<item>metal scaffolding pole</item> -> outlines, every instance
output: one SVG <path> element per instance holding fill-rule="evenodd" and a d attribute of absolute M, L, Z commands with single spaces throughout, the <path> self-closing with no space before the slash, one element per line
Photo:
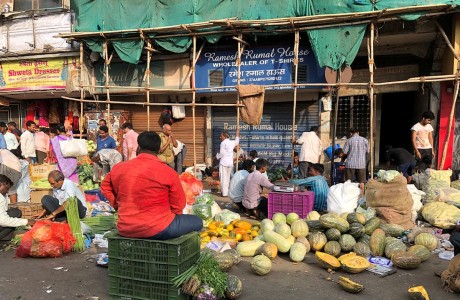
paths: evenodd
<path fill-rule="evenodd" d="M 370 125 L 369 142 L 370 164 L 370 172 L 371 178 L 373 178 L 374 164 L 375 163 L 374 158 L 374 34 L 375 28 L 374 23 L 370 23 L 370 37 L 368 40 L 368 61 L 370 77 L 369 80 L 369 90 L 370 112 Z"/>

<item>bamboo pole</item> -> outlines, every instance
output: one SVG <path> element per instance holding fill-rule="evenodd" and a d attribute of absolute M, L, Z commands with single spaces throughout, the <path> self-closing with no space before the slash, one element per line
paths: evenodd
<path fill-rule="evenodd" d="M 299 31 L 296 30 L 294 34 L 294 62 L 293 60 L 294 66 L 294 80 L 293 87 L 294 91 L 293 96 L 293 102 L 292 125 L 292 133 L 291 131 L 292 136 L 291 137 L 292 141 L 291 158 L 291 173 L 290 177 L 293 178 L 294 172 L 294 152 L 295 136 L 296 114 L 297 99 L 297 95 L 298 69 L 298 62 L 299 42 L 300 38 L 299 37 Z"/>
<path fill-rule="evenodd" d="M 238 42 L 237 47 L 238 45 L 238 55 L 236 63 L 237 63 L 237 87 L 239 87 L 241 83 L 241 59 L 245 44 L 242 43 L 243 39 L 243 37 L 241 33 L 240 32 L 237 39 L 234 39 Z M 237 90 L 237 98 L 236 102 L 237 118 L 237 130 L 239 133 L 240 123 L 240 106 L 239 108 L 240 101 L 240 97 L 238 89 Z M 238 155 L 238 151 L 237 152 L 236 171 L 238 171 L 238 161 L 239 157 Z M 237 150 L 238 150 L 238 146 L 237 145 Z"/>
<path fill-rule="evenodd" d="M 369 136 L 370 168 L 370 172 L 371 178 L 373 178 L 374 164 L 374 105 L 374 32 L 375 28 L 374 27 L 374 23 L 370 23 L 370 37 L 368 40 L 368 61 L 370 78 L 369 79 L 370 117 L 370 131 Z"/>
<path fill-rule="evenodd" d="M 108 56 L 108 42 L 104 40 L 103 47 L 105 63 L 105 77 L 106 93 L 107 97 L 106 101 L 107 105 L 107 123 L 110 136 L 112 133 L 111 119 L 110 112 L 110 98 L 109 77 L 109 68 L 110 60 Z"/>
<path fill-rule="evenodd" d="M 151 51 L 147 51 L 147 64 L 145 72 L 146 80 L 146 99 L 147 103 L 150 103 L 150 93 L 149 89 L 150 87 L 150 72 L 151 57 L 152 53 Z M 150 105 L 147 105 L 146 109 L 147 111 L 147 130 L 150 131 Z M 151 42 L 149 38 L 147 41 L 147 47 L 151 48 Z"/>
<path fill-rule="evenodd" d="M 83 43 L 80 43 L 80 58 L 79 65 L 80 85 L 80 99 L 82 100 L 84 99 L 83 80 L 83 67 L 84 51 L 84 47 Z M 80 136 L 83 132 L 83 127 L 84 117 L 83 106 L 84 106 L 83 102 L 80 102 L 80 120 L 79 124 Z"/>
<path fill-rule="evenodd" d="M 335 141 L 337 124 L 339 105 L 340 97 L 339 93 L 340 89 L 340 86 L 336 86 L 336 99 L 333 123 L 332 130 L 332 141 L 331 168 L 330 174 L 331 180 L 331 185 L 333 184 L 334 180 L 334 160 L 335 154 L 334 156 L 335 150 Z M 341 83 L 341 69 L 340 67 L 337 71 L 337 83 Z"/>
<path fill-rule="evenodd" d="M 448 47 L 453 54 L 457 62 L 457 71 L 455 75 L 455 81 L 454 94 L 449 120 L 447 131 L 447 136 L 444 142 L 443 149 L 440 166 L 440 169 L 444 169 L 447 152 L 451 134 L 452 128 L 452 124 L 455 113 L 456 105 L 457 100 L 460 86 L 460 57 L 451 43 L 449 39 L 443 29 L 437 21 L 436 24 Z"/>
<path fill-rule="evenodd" d="M 196 66 L 196 45 L 197 39 L 196 41 L 196 36 L 193 36 L 193 47 L 192 68 L 192 72 L 191 76 L 192 82 L 192 110 L 193 132 L 193 157 L 194 173 L 195 179 L 197 175 L 197 171 L 196 164 L 197 166 L 196 147 L 196 121 L 195 117 L 196 97 L 196 92 L 195 88 L 196 84 L 196 80 L 195 76 L 196 76 L 195 70 Z"/>

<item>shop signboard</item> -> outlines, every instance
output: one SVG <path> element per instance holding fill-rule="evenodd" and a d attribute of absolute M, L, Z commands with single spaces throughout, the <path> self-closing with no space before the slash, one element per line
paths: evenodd
<path fill-rule="evenodd" d="M 250 125 L 240 122 L 240 146 L 246 153 L 249 157 L 249 151 L 254 150 L 258 152 L 259 157 L 266 158 L 272 167 L 287 167 L 292 160 L 292 103 L 269 103 L 264 106 L 263 118 L 260 125 Z M 227 107 L 214 107 L 212 112 L 213 142 L 213 156 L 219 152 L 220 142 L 219 136 L 222 130 L 227 130 L 231 136 L 231 140 L 235 138 L 236 124 L 235 109 Z M 295 136 L 298 138 L 302 133 L 309 130 L 311 126 L 317 126 L 319 121 L 319 112 L 318 101 L 298 102 L 296 114 L 296 123 L 294 126 Z M 300 146 L 296 145 L 294 151 L 300 151 Z"/>
<path fill-rule="evenodd" d="M 66 88 L 68 76 L 77 69 L 78 60 L 75 58 L 51 58 L 47 59 L 21 60 L 2 62 L 0 68 L 0 92 L 7 91 L 19 91 L 42 90 L 46 90 L 53 89 L 58 90 Z"/>
<path fill-rule="evenodd" d="M 262 85 L 285 84 L 287 86 L 266 87 L 267 90 L 293 89 L 291 85 L 294 81 L 294 46 L 271 46 L 269 47 L 257 47 L 245 49 L 242 54 L 241 61 L 240 74 L 241 84 L 247 85 L 250 84 Z M 232 86 L 237 86 L 238 70 L 236 62 L 238 54 L 237 51 L 227 51 L 221 50 L 205 49 L 199 57 L 196 67 L 196 88 L 211 88 L 200 92 L 217 92 L 236 91 Z M 299 46 L 299 52 L 298 83 L 325 83 L 324 68 L 320 68 L 311 49 L 304 46 Z"/>

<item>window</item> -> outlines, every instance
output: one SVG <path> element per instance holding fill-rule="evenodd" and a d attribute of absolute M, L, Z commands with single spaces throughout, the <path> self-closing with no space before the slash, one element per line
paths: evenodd
<path fill-rule="evenodd" d="M 41 9 L 45 9 L 58 8 L 63 7 L 63 0 L 15 0 L 13 10 L 16 11 L 36 10 Z"/>
<path fill-rule="evenodd" d="M 297 78 L 297 83 L 299 84 L 308 83 L 308 65 L 298 65 Z M 295 69 L 294 65 L 292 65 L 291 70 L 291 82 L 294 83 L 295 81 Z"/>
<path fill-rule="evenodd" d="M 369 97 L 361 95 L 363 96 L 340 97 L 336 130 L 336 138 L 349 137 L 349 129 L 352 127 L 358 129 L 360 135 L 367 138 L 369 133 L 370 119 L 370 106 L 368 98 Z M 335 115 L 335 98 L 334 98 L 331 116 L 331 119 L 333 119 Z"/>

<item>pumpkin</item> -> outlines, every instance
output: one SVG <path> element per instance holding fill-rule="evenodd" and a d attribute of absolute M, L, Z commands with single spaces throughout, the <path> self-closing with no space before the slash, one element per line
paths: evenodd
<path fill-rule="evenodd" d="M 334 228 L 329 228 L 325 233 L 326 236 L 329 241 L 338 241 L 341 235 L 340 231 L 338 229 Z"/>
<path fill-rule="evenodd" d="M 413 254 L 405 252 L 400 252 L 402 253 L 397 253 L 393 255 L 391 259 L 394 265 L 399 268 L 404 269 L 414 269 L 418 267 L 421 263 L 421 259 Z"/>
<path fill-rule="evenodd" d="M 262 231 L 274 230 L 275 226 L 274 222 L 272 220 L 268 219 L 265 219 L 261 221 L 261 225 L 260 227 Z"/>
<path fill-rule="evenodd" d="M 299 262 L 303 261 L 307 252 L 306 249 L 305 245 L 299 242 L 295 242 L 291 247 L 289 255 L 291 261 L 295 262 Z"/>
<path fill-rule="evenodd" d="M 389 236 L 391 237 L 388 237 L 388 235 L 385 239 L 385 244 L 387 244 L 393 241 L 398 240 L 397 238 Z"/>
<path fill-rule="evenodd" d="M 239 221 L 235 223 L 234 227 L 239 228 L 240 228 L 247 231 L 251 229 L 252 228 L 252 224 L 246 221 Z"/>
<path fill-rule="evenodd" d="M 341 276 L 339 276 L 339 285 L 346 291 L 352 293 L 359 293 L 364 290 L 364 286 L 358 283 L 353 281 L 348 278 Z"/>
<path fill-rule="evenodd" d="M 295 221 L 300 219 L 299 215 L 297 213 L 293 212 L 289 213 L 286 217 L 286 223 L 290 225 L 292 225 Z"/>
<path fill-rule="evenodd" d="M 402 252 L 406 252 L 407 248 L 405 244 L 399 240 L 395 240 L 397 241 L 391 241 L 385 245 L 385 256 L 390 259 L 391 259 L 394 254 Z"/>
<path fill-rule="evenodd" d="M 431 255 L 431 253 L 425 246 L 421 245 L 414 245 L 410 247 L 407 252 L 413 254 L 421 259 L 422 262 L 427 260 Z"/>
<path fill-rule="evenodd" d="M 223 253 L 218 253 L 214 256 L 214 260 L 218 263 L 219 267 L 222 271 L 226 272 L 230 270 L 234 264 L 234 258 L 230 253 L 222 252 Z"/>
<path fill-rule="evenodd" d="M 295 243 L 296 239 L 294 236 L 291 235 L 287 238 L 286 239 L 289 243 L 291 246 Z"/>
<path fill-rule="evenodd" d="M 353 248 L 353 252 L 357 254 L 355 255 L 358 255 L 366 258 L 370 256 L 371 252 L 371 251 L 368 245 L 364 243 L 360 242 L 359 242 L 355 244 Z"/>
<path fill-rule="evenodd" d="M 265 243 L 266 242 L 264 242 L 260 240 L 251 240 L 253 241 L 249 241 L 241 242 L 238 244 L 236 249 L 239 254 L 244 257 L 250 257 L 254 256 L 256 251 L 258 248 L 259 247 Z"/>
<path fill-rule="evenodd" d="M 350 228 L 348 232 L 351 235 L 355 238 L 358 238 L 365 234 L 365 230 L 363 225 L 359 223 L 351 223 L 350 226 Z"/>
<path fill-rule="evenodd" d="M 279 234 L 283 237 L 287 239 L 290 235 L 291 237 L 291 230 L 290 226 L 285 223 L 279 223 L 275 225 L 275 227 L 274 231 Z"/>
<path fill-rule="evenodd" d="M 371 235 L 381 224 L 381 220 L 377 217 L 373 217 L 366 222 L 364 226 L 366 236 L 367 235 Z"/>
<path fill-rule="evenodd" d="M 331 256 L 337 257 L 340 255 L 341 251 L 341 247 L 338 241 L 328 241 L 325 245 L 323 251 L 328 254 L 333 255 Z"/>
<path fill-rule="evenodd" d="M 353 248 L 356 243 L 356 240 L 351 235 L 347 234 L 343 234 L 338 241 L 341 247 L 342 251 L 347 252 L 352 251 Z"/>
<path fill-rule="evenodd" d="M 347 218 L 349 214 L 348 212 L 343 212 L 345 213 L 342 213 L 338 216 L 341 218 L 345 220 L 347 220 Z"/>
<path fill-rule="evenodd" d="M 357 256 L 356 253 L 352 252 L 345 254 L 339 257 L 338 259 L 340 263 L 341 263 L 346 260 L 354 257 Z"/>
<path fill-rule="evenodd" d="M 225 293 L 225 297 L 228 299 L 232 299 L 230 300 L 236 299 L 241 295 L 242 291 L 242 282 L 237 276 L 230 274 L 228 275 L 227 276 L 227 283 Z"/>
<path fill-rule="evenodd" d="M 243 234 L 242 235 L 242 241 L 250 241 L 254 238 L 250 235 L 251 234 L 245 233 Z"/>
<path fill-rule="evenodd" d="M 309 227 L 309 232 L 316 232 L 321 231 L 325 228 L 323 226 L 322 228 L 321 222 L 318 220 L 310 220 L 312 221 L 307 221 L 308 229 Z"/>
<path fill-rule="evenodd" d="M 328 228 L 334 228 L 338 229 L 341 233 L 344 233 L 348 231 L 349 227 L 349 223 L 345 220 L 341 218 L 336 215 L 328 213 L 329 214 L 325 214 L 320 217 L 320 222 L 323 227 Z"/>
<path fill-rule="evenodd" d="M 369 266 L 370 268 L 370 262 L 365 258 L 361 256 L 356 256 L 348 258 L 342 261 L 341 262 L 342 266 L 341 267 L 345 272 L 354 274 L 362 272 L 368 268 Z"/>
<path fill-rule="evenodd" d="M 417 286 L 408 289 L 409 296 L 414 300 L 428 300 L 430 299 L 426 290 L 423 286 Z"/>
<path fill-rule="evenodd" d="M 267 257 L 263 255 L 256 255 L 252 260 L 250 264 L 251 265 L 251 269 L 255 274 L 260 275 L 265 275 L 269 273 L 272 267 L 272 263 L 270 259 Z"/>
<path fill-rule="evenodd" d="M 282 213 L 276 213 L 272 216 L 272 220 L 274 223 L 274 225 L 277 225 L 279 223 L 286 223 L 286 216 Z"/>
<path fill-rule="evenodd" d="M 319 220 L 320 216 L 320 214 L 316 211 L 312 211 L 308 213 L 305 220 L 308 221 Z"/>
<path fill-rule="evenodd" d="M 232 254 L 234 265 L 237 265 L 241 260 L 241 256 L 238 251 L 237 251 L 234 249 L 228 249 L 223 252 L 225 253 L 229 253 L 231 256 Z"/>
<path fill-rule="evenodd" d="M 387 235 L 394 237 L 401 237 L 404 231 L 404 229 L 402 226 L 395 224 L 381 224 L 380 227 Z"/>
<path fill-rule="evenodd" d="M 358 223 L 362 225 L 364 225 L 366 223 L 366 219 L 364 215 L 360 213 L 352 213 L 348 214 L 346 219 L 350 224 L 353 223 Z"/>
<path fill-rule="evenodd" d="M 300 243 L 304 244 L 305 248 L 306 246 L 306 251 L 307 253 L 310 252 L 311 248 L 310 244 L 307 238 L 305 237 L 300 237 L 296 239 L 296 242 L 300 242 Z"/>
<path fill-rule="evenodd" d="M 430 251 L 432 251 L 436 249 L 438 245 L 438 241 L 436 237 L 432 234 L 428 233 L 421 233 L 417 235 L 415 239 L 415 245 L 420 245 L 424 246 Z"/>
<path fill-rule="evenodd" d="M 301 220 L 297 220 L 293 222 L 291 226 L 291 232 L 292 236 L 297 237 L 295 238 L 302 237 L 306 237 L 308 234 L 309 233 L 308 226 L 305 221 Z"/>
<path fill-rule="evenodd" d="M 385 232 L 382 230 L 378 228 L 372 234 L 370 239 L 369 244 L 371 251 L 371 253 L 375 256 L 381 256 L 384 254 L 385 246 Z"/>
<path fill-rule="evenodd" d="M 273 260 L 277 257 L 278 251 L 278 250 L 277 246 L 273 243 L 268 242 L 262 245 L 256 250 L 255 255 L 264 255 L 270 259 Z"/>
<path fill-rule="evenodd" d="M 370 236 L 366 234 L 362 236 L 361 236 L 358 241 L 359 242 L 363 243 L 369 246 L 370 240 Z"/>
<path fill-rule="evenodd" d="M 317 251 L 315 255 L 316 258 L 319 265 L 324 268 L 327 269 L 336 270 L 340 268 L 341 264 L 337 258 L 333 256 L 323 252 Z"/>
<path fill-rule="evenodd" d="M 327 239 L 324 233 L 320 232 L 313 232 L 315 233 L 310 233 L 308 236 L 308 240 L 310 244 L 312 249 L 315 251 L 321 251 L 327 242 Z"/>
<path fill-rule="evenodd" d="M 283 253 L 287 253 L 290 249 L 291 245 L 284 237 L 277 233 L 273 231 L 268 231 L 264 233 L 264 238 L 266 242 L 270 242 L 276 245 L 278 249 L 279 252 Z"/>

